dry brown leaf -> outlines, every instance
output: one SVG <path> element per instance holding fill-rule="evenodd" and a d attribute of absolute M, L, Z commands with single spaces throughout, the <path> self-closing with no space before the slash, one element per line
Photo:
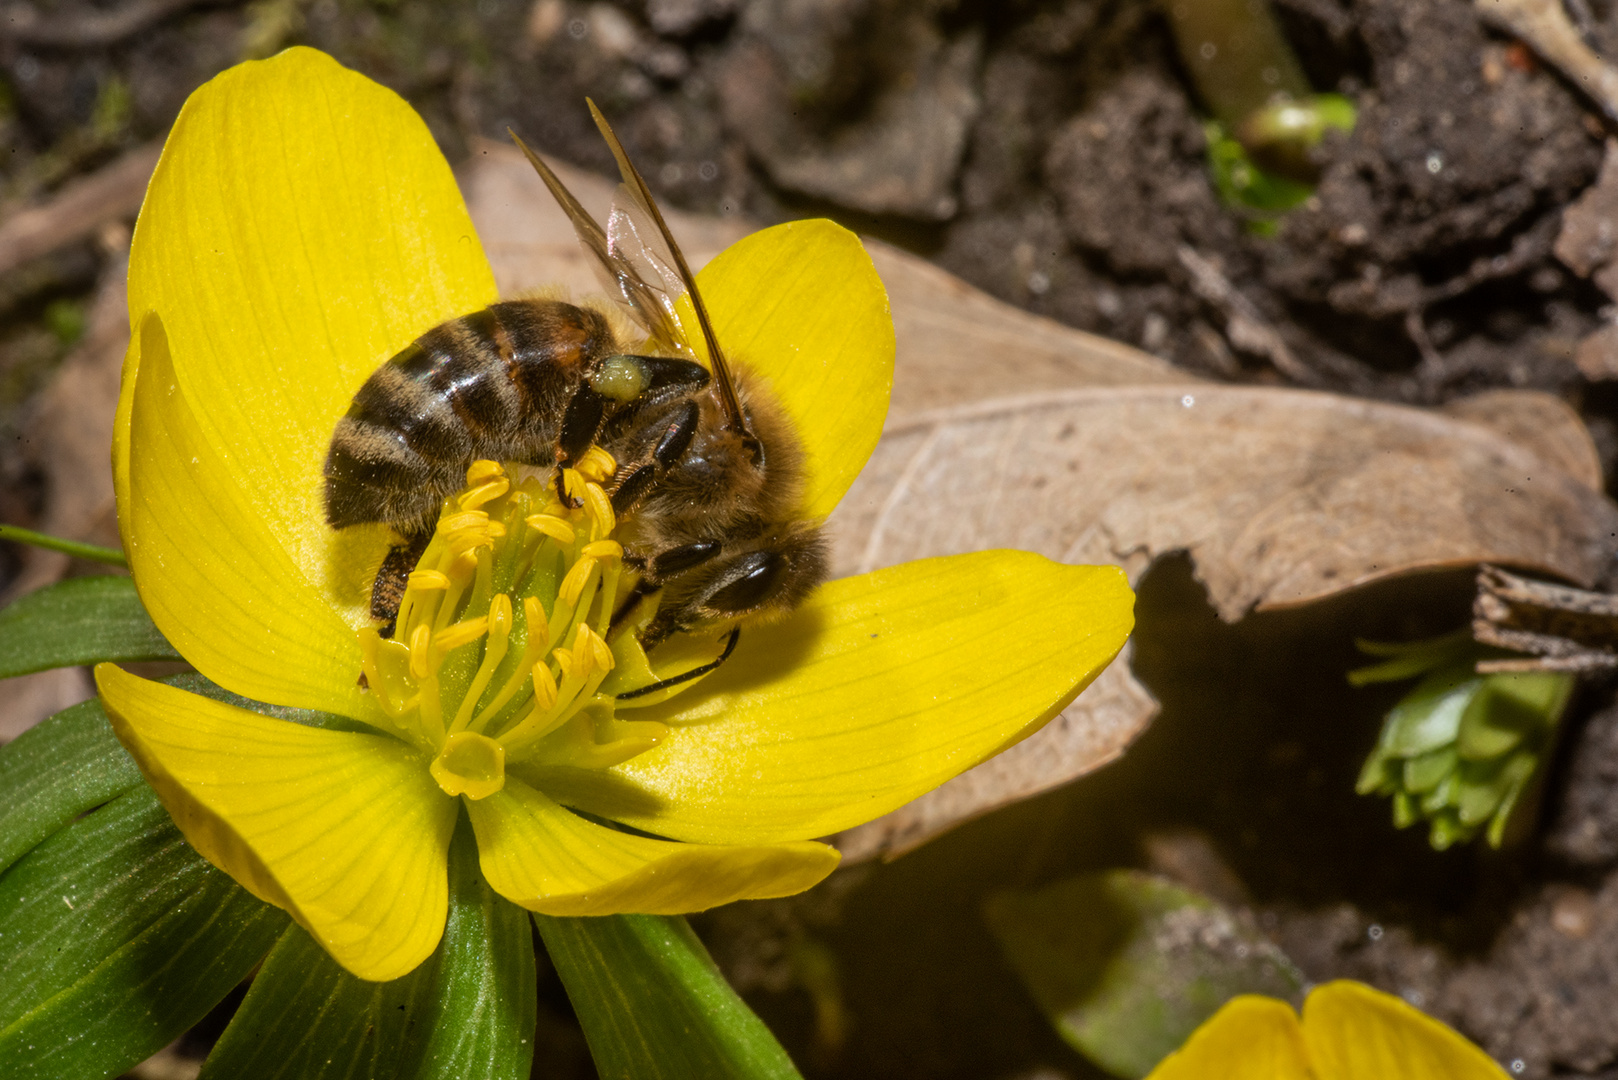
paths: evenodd
<path fill-rule="evenodd" d="M 1308 602 L 1375 579 L 1419 569 L 1498 561 L 1589 584 L 1603 568 L 1618 530 L 1618 511 L 1599 494 L 1600 470 L 1588 435 L 1571 409 L 1546 395 L 1498 392 L 1453 406 L 1452 415 L 1309 392 L 1222 386 L 1194 381 L 1153 356 L 1019 311 L 902 252 L 872 242 L 869 248 L 890 293 L 898 345 L 893 405 L 882 443 L 833 519 L 835 573 L 850 574 L 913 558 L 998 547 L 1023 548 L 1067 562 L 1121 563 L 1137 578 L 1158 554 L 1188 550 L 1218 612 L 1233 621 L 1252 609 Z M 903 852 L 969 818 L 1070 781 L 1117 757 L 1156 714 L 1156 703 L 1129 670 L 1127 651 L 1071 708 L 1035 736 L 903 808 L 836 838 L 848 861 Z M 565 280 L 580 294 L 596 290 L 566 223 L 516 154 L 490 144 L 465 177 L 472 212 L 505 291 Z M 694 262 L 703 262 L 746 227 L 679 215 L 671 224 Z M 612 183 L 571 171 L 566 180 L 592 210 L 608 206 Z"/>
<path fill-rule="evenodd" d="M 1442 411 L 1450 415 L 1494 430 L 1508 440 L 1528 449 L 1543 461 L 1597 491 L 1604 485 L 1600 456 L 1593 439 L 1576 411 L 1563 400 L 1547 393 L 1523 390 L 1490 390 L 1445 404 Z"/>
<path fill-rule="evenodd" d="M 1083 388 L 1032 397 L 1005 398 L 891 419 L 874 461 L 839 509 L 835 567 L 853 573 L 945 551 L 1015 546 L 1068 562 L 1120 562 L 1136 572 L 1162 553 L 1188 550 L 1220 616 L 1232 622 L 1254 608 L 1301 604 L 1402 572 L 1486 562 L 1507 563 L 1587 584 L 1605 567 L 1618 526 L 1618 510 L 1593 488 L 1483 425 L 1430 411 L 1306 391 L 1191 384 L 1180 387 Z"/>

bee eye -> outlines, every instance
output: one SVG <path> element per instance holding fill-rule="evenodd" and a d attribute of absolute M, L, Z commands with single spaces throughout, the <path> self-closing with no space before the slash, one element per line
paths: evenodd
<path fill-rule="evenodd" d="M 714 611 L 725 614 L 741 614 L 757 608 L 775 592 L 786 562 L 779 553 L 756 551 L 742 556 L 732 564 L 725 576 L 725 583 L 706 597 L 705 606 Z"/>

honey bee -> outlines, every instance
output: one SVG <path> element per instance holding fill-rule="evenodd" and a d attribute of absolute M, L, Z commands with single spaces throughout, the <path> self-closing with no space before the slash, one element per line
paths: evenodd
<path fill-rule="evenodd" d="M 335 430 L 324 467 L 326 517 L 334 528 L 384 521 L 405 538 L 385 558 L 372 592 L 371 611 L 390 636 L 406 580 L 434 530 L 442 501 L 463 486 L 472 461 L 489 458 L 555 469 L 559 496 L 564 497 L 560 471 L 596 445 L 613 455 L 619 468 L 605 486 L 620 524 L 625 563 L 640 579 L 613 619 L 616 628 L 646 596 L 662 593 L 656 615 L 639 636 L 648 649 L 673 632 L 726 626 L 791 610 L 827 575 L 827 557 L 819 525 L 798 519 L 804 453 L 788 418 L 768 393 L 725 357 L 691 272 L 649 190 L 593 101 L 590 112 L 617 161 L 623 181 L 604 230 L 515 132 L 511 135 L 568 216 L 609 294 L 648 335 L 636 353 L 627 352 L 602 312 L 554 299 L 508 300 L 432 328 L 377 369 L 362 386 Z M 712 368 L 698 362 L 675 314 L 676 300 L 689 294 Z"/>

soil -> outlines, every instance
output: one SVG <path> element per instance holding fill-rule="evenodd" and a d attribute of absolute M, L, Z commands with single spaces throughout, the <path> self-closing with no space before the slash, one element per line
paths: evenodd
<path fill-rule="evenodd" d="M 1613 318 L 1612 298 L 1556 246 L 1564 210 L 1596 183 L 1609 131 L 1592 105 L 1520 44 L 1484 28 L 1466 0 L 1275 0 L 1281 22 L 1314 85 L 1355 99 L 1359 125 L 1319 148 L 1317 192 L 1267 237 L 1221 202 L 1208 178 L 1202 111 L 1158 8 L 1144 0 L 634 0 L 603 4 L 558 0 L 266 0 L 250 5 L 198 2 L 110 44 L 35 44 L 0 26 L 0 208 L 35 199 L 164 131 L 191 89 L 240 57 L 303 41 L 401 91 L 423 114 L 452 161 L 466 157 L 469 137 L 516 130 L 546 152 L 607 173 L 612 165 L 579 100 L 593 96 L 668 203 L 768 222 L 818 212 L 917 251 L 985 290 L 1030 310 L 1137 345 L 1210 379 L 1305 386 L 1427 405 L 1491 387 L 1535 387 L 1561 395 L 1583 413 L 1613 477 L 1618 467 L 1618 392 L 1574 363 L 1580 344 Z M 1387 585 L 1307 610 L 1220 624 L 1183 563 L 1169 560 L 1143 582 L 1135 667 L 1164 703 L 1164 714 L 1121 762 L 1064 790 L 993 815 L 888 866 L 853 869 L 800 900 L 737 906 L 698 921 L 715 954 L 813 1077 L 1075 1078 L 1099 1075 L 1054 1035 L 998 955 L 978 912 L 984 895 L 1105 866 L 1162 864 L 1161 852 L 1190 843 L 1209 889 L 1245 906 L 1313 980 L 1353 976 L 1400 994 L 1465 1031 L 1520 1076 L 1618 1076 L 1618 709 L 1610 685 L 1586 684 L 1570 715 L 1533 835 L 1505 853 L 1470 846 L 1437 855 L 1416 832 L 1393 831 L 1386 806 L 1354 795 L 1352 781 L 1394 691 L 1348 691 L 1354 636 L 1398 638 L 1445 631 L 1464 621 L 1471 584 L 1460 575 Z M 25 438 L 31 402 L 73 340 L 101 268 L 116 258 L 117 236 L 65 248 L 0 277 L 0 520 L 38 521 L 43 490 Z M 553 975 L 543 993 L 539 1075 L 589 1075 L 579 1036 Z M 1598 51 L 1618 57 L 1618 4 L 1570 2 Z M 35 1 L 52 20 L 124 5 L 86 0 Z M 805 948 L 830 959 L 838 979 L 795 980 Z M 16 572 L 15 552 L 4 553 L 0 586 Z M 1229 290 L 1206 288 L 1209 267 Z M 1256 319 L 1273 334 L 1242 333 Z"/>

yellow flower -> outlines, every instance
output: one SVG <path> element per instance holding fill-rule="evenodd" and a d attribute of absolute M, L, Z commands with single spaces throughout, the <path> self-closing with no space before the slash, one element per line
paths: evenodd
<path fill-rule="evenodd" d="M 1505 1080 L 1506 1073 L 1484 1052 L 1445 1025 L 1391 995 L 1345 979 L 1313 989 L 1304 1004 L 1302 1018 L 1284 1001 L 1248 994 L 1231 1000 L 1193 1033 L 1181 1049 L 1162 1061 L 1146 1080 L 1496 1080 Z"/>
<path fill-rule="evenodd" d="M 546 485 L 490 462 L 475 465 L 411 583 L 396 640 L 379 639 L 366 610 L 370 584 L 393 536 L 381 525 L 333 531 L 322 518 L 322 466 L 335 424 L 372 370 L 430 327 L 495 301 L 494 281 L 451 175 L 422 122 L 396 95 L 308 49 L 229 70 L 194 94 L 176 123 L 148 192 L 132 245 L 129 300 L 132 326 L 114 454 L 120 525 L 140 596 L 165 636 L 210 680 L 256 702 L 329 714 L 328 724 L 290 723 L 100 666 L 97 683 L 116 730 L 190 842 L 257 896 L 287 910 L 350 972 L 375 981 L 405 975 L 434 950 L 446 922 L 446 853 L 458 814 L 469 814 L 490 886 L 520 906 L 549 914 L 676 913 L 803 890 L 828 874 L 839 856 L 819 838 L 885 813 L 1026 736 L 1063 708 L 1116 655 L 1132 625 L 1132 596 L 1116 568 L 1066 567 L 1026 553 L 998 552 L 919 562 L 825 585 L 784 621 L 743 631 L 733 656 L 703 683 L 681 693 L 626 694 L 713 657 L 715 642 L 673 638 L 645 657 L 629 633 L 606 645 L 600 611 L 617 575 L 616 543 L 599 509 L 545 505 Z M 768 383 L 800 430 L 809 459 L 804 517 L 827 515 L 871 453 L 886 411 L 894 345 L 884 292 L 858 240 L 830 222 L 798 222 L 750 236 L 698 275 L 721 341 Z M 491 582 L 537 552 L 578 579 L 496 596 Z"/>

